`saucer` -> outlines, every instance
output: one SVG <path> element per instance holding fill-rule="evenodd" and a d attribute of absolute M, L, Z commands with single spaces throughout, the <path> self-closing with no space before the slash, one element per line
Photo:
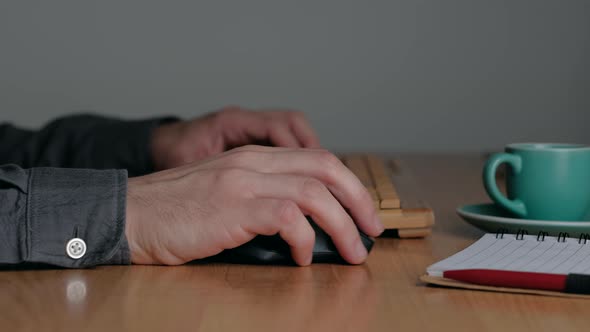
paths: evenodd
<path fill-rule="evenodd" d="M 546 232 L 551 236 L 557 236 L 561 232 L 568 232 L 570 237 L 577 237 L 585 233 L 590 234 L 590 221 L 550 221 L 522 219 L 515 218 L 491 202 L 485 204 L 467 205 L 457 208 L 457 213 L 469 223 L 487 232 L 495 233 L 502 229 L 506 229 L 505 233 L 516 233 L 521 229 L 527 231 L 529 235 L 537 235 L 541 231 Z"/>

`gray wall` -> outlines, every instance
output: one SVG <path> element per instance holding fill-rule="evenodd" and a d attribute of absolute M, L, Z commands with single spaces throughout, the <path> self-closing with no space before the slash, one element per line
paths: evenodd
<path fill-rule="evenodd" d="M 445 151 L 495 149 L 510 141 L 590 141 L 590 1 L 561 0 L 492 1 L 420 0 L 383 1 L 284 1 L 228 1 L 14 1 L 0 3 L 0 119 L 35 127 L 56 116 L 86 110 L 135 118 L 165 113 L 192 117 L 231 103 L 252 107 L 285 106 L 306 111 L 327 147 L 338 149 Z"/>

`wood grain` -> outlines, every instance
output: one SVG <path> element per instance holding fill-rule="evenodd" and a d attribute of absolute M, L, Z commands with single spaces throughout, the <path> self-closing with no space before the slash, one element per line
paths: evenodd
<path fill-rule="evenodd" d="M 423 228 L 410 228 L 398 229 L 398 236 L 401 238 L 419 238 L 428 236 L 432 233 L 432 229 L 430 227 L 427 227 Z"/>
<path fill-rule="evenodd" d="M 373 180 L 380 202 L 380 209 L 399 209 L 401 206 L 399 197 L 396 190 L 391 181 L 391 173 L 385 164 L 382 159 L 372 154 L 366 155 L 368 168 Z"/>
<path fill-rule="evenodd" d="M 0 271 L 0 330 L 5 331 L 186 331 L 323 331 L 519 331 L 587 331 L 590 318 L 590 300 L 428 287 L 419 280 L 427 266 L 466 247 L 480 237 L 483 233 L 459 219 L 454 210 L 458 205 L 488 201 L 481 184 L 480 174 L 483 161 L 479 155 L 468 156 L 404 156 L 402 160 L 415 176 L 419 196 L 430 203 L 438 218 L 430 236 L 422 239 L 379 238 L 366 263 L 359 266 L 329 265 L 321 264 L 303 268 L 214 264 L 192 264 L 174 267 L 144 266 L 106 266 L 85 270 L 44 269 L 40 270 L 14 270 L 6 269 Z"/>
<path fill-rule="evenodd" d="M 401 237 L 418 237 L 422 234 L 427 235 L 431 233 L 425 229 L 434 224 L 434 214 L 427 204 L 418 198 L 415 189 L 416 185 L 409 171 L 403 168 L 400 163 L 391 162 L 386 158 L 373 154 L 349 154 L 341 156 L 343 163 L 355 174 L 370 193 L 375 207 L 385 228 L 395 230 L 412 229 L 396 233 Z M 400 189 L 403 195 L 397 194 Z"/>
<path fill-rule="evenodd" d="M 375 188 L 375 184 L 372 177 L 370 173 L 367 165 L 365 156 L 361 154 L 353 154 L 351 155 L 347 155 L 343 157 L 344 164 L 352 171 L 366 188 Z"/>
<path fill-rule="evenodd" d="M 386 229 L 418 228 L 431 227 L 434 223 L 434 213 L 429 209 L 416 209 L 410 210 L 392 209 L 390 210 L 379 210 L 379 216 Z"/>

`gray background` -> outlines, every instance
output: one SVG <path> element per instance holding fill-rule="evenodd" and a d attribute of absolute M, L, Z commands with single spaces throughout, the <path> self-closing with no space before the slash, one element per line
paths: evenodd
<path fill-rule="evenodd" d="M 566 141 L 589 142 L 590 86 L 590 1 L 561 0 L 491 1 L 418 0 L 396 1 L 218 1 L 2 1 L 0 5 L 0 118 L 25 126 L 38 126 L 56 116 L 86 110 L 129 118 L 168 114 L 192 117 L 228 104 L 256 107 L 284 106 L 306 111 L 326 146 L 335 149 L 415 151 L 469 151 L 498 148 L 510 141 Z"/>

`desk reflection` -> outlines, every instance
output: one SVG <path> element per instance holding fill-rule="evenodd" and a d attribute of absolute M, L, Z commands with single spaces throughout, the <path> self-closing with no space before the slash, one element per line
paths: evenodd
<path fill-rule="evenodd" d="M 280 331 L 337 330 L 365 330 L 375 315 L 379 298 L 367 266 L 317 265 L 303 268 L 287 267 L 224 265 L 188 265 L 176 267 L 135 266 L 131 267 L 104 267 L 88 270 L 0 271 L 0 290 L 4 298 L 0 307 L 0 313 L 13 329 L 32 330 L 62 330 L 94 326 L 102 329 L 113 328 L 129 330 L 171 330 L 180 328 L 193 330 L 226 329 L 256 329 Z M 19 279 L 9 276 L 14 273 L 19 273 Z"/>

